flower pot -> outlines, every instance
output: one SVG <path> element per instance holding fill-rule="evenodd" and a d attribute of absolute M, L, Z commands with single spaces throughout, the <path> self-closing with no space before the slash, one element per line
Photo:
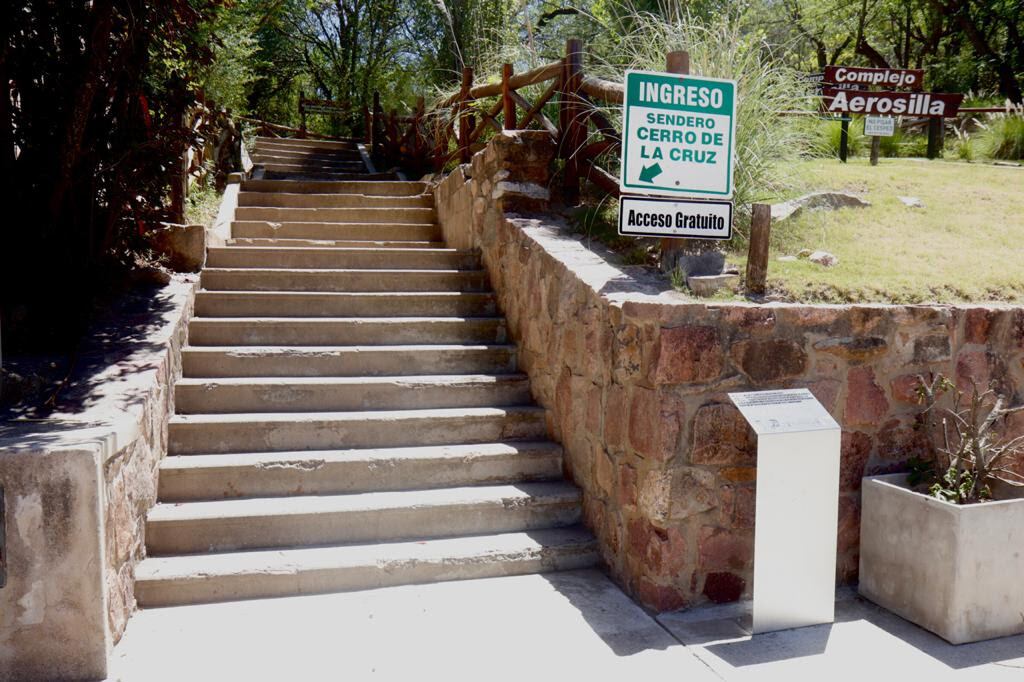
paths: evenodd
<path fill-rule="evenodd" d="M 864 478 L 862 496 L 859 591 L 861 595 L 955 644 L 1024 633 L 1024 499 L 1013 498 L 970 505 L 955 505 L 907 489 L 905 473 Z"/>

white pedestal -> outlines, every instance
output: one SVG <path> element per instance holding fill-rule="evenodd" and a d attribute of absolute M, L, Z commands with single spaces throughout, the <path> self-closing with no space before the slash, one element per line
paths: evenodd
<path fill-rule="evenodd" d="M 833 622 L 834 614 L 841 428 L 807 389 L 729 394 L 757 435 L 758 442 L 753 601 L 753 633 L 759 633 Z"/>

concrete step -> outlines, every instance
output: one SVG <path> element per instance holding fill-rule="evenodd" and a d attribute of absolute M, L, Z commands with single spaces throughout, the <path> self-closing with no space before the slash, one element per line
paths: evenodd
<path fill-rule="evenodd" d="M 324 222 L 299 222 L 239 221 L 232 222 L 232 237 L 237 238 L 315 239 L 342 240 L 388 240 L 441 241 L 443 237 L 439 226 L 432 224 L 358 223 L 343 224 Z"/>
<path fill-rule="evenodd" d="M 175 410 L 177 414 L 219 414 L 265 412 L 296 412 L 421 409 L 529 405 L 532 400 L 528 378 L 520 374 L 500 375 L 461 375 L 366 377 L 187 378 L 179 379 L 175 387 Z"/>
<path fill-rule="evenodd" d="M 353 150 L 357 149 L 358 140 L 354 139 L 338 140 L 328 140 L 266 137 L 255 137 L 255 149 L 266 148 L 287 148 L 305 150 Z"/>
<path fill-rule="evenodd" d="M 445 243 L 441 241 L 415 241 L 411 240 L 393 241 L 367 240 L 332 240 L 298 239 L 250 238 L 232 238 L 226 241 L 228 245 L 237 246 L 282 247 L 353 248 L 395 248 L 402 249 L 413 248 L 432 249 L 445 248 Z"/>
<path fill-rule="evenodd" d="M 478 254 L 472 251 L 460 251 L 453 249 L 388 249 L 354 248 L 349 249 L 306 247 L 251 247 L 225 246 L 221 247 L 210 247 L 207 252 L 206 266 L 213 268 L 276 268 L 299 269 L 364 269 L 463 270 L 476 270 L 480 268 L 480 260 Z"/>
<path fill-rule="evenodd" d="M 510 532 L 569 526 L 579 522 L 581 515 L 581 494 L 578 488 L 564 482 L 544 482 L 494 486 L 477 486 L 423 490 L 340 495 L 257 498 L 165 504 L 159 503 L 148 512 L 145 533 L 148 556 L 232 550 L 445 537 Z"/>
<path fill-rule="evenodd" d="M 241 206 L 236 209 L 235 216 L 236 221 L 266 221 L 282 223 L 297 222 L 344 223 L 433 224 L 436 216 L 433 208 L 293 208 L 249 207 Z"/>
<path fill-rule="evenodd" d="M 493 316 L 498 312 L 494 293 L 474 292 L 405 292 L 363 293 L 329 292 L 325 293 L 293 292 L 201 291 L 196 294 L 194 314 L 199 317 L 284 317 L 288 316 L 309 317 L 348 317 L 447 316 L 474 317 Z"/>
<path fill-rule="evenodd" d="M 135 597 L 142 608 L 367 589 L 450 580 L 507 576 L 591 567 L 599 562 L 598 546 L 591 534 L 580 526 L 565 528 L 408 542 L 245 552 L 145 559 L 136 569 Z"/>
<path fill-rule="evenodd" d="M 391 196 L 365 195 L 352 193 L 340 194 L 291 193 L 283 192 L 255 192 L 241 191 L 239 195 L 239 206 L 254 207 L 303 208 L 434 208 L 433 197 L 429 195 Z"/>
<path fill-rule="evenodd" d="M 496 442 L 508 440 L 536 440 L 546 438 L 545 412 L 542 408 L 524 407 L 438 409 L 354 412 L 290 413 L 253 413 L 222 415 L 174 415 L 169 423 L 168 454 L 202 454 L 355 448 L 395 447 Z"/>
<path fill-rule="evenodd" d="M 316 495 L 408 490 L 552 480 L 562 479 L 562 448 L 551 441 L 516 443 L 496 443 L 398 448 L 202 455 L 198 454 L 167 457 L 160 464 L 158 499 L 165 503 L 245 497 L 267 497 L 299 494 Z"/>
<path fill-rule="evenodd" d="M 362 162 L 362 156 L 357 149 L 313 150 L 284 147 L 260 146 L 250 155 L 252 159 L 263 158 L 286 160 L 315 161 L 332 161 L 341 160 Z"/>
<path fill-rule="evenodd" d="M 218 347 L 186 347 L 182 352 L 183 372 L 186 377 L 311 377 L 429 375 L 475 373 L 502 374 L 516 371 L 516 348 L 512 345 L 404 345 L 400 346 L 295 347 L 262 347 L 254 346 Z"/>
<path fill-rule="evenodd" d="M 205 346 L 268 345 L 300 345 L 313 346 L 431 344 L 470 343 L 503 343 L 507 340 L 505 318 L 495 317 L 463 318 L 453 317 L 382 317 L 348 318 L 263 317 L 257 318 L 192 318 L 189 327 L 189 344 Z"/>
<path fill-rule="evenodd" d="M 368 171 L 363 162 L 346 162 L 342 161 L 331 163 L 316 162 L 302 163 L 292 163 L 268 161 L 264 160 L 260 161 L 254 160 L 254 164 L 260 166 L 267 172 L 284 173 L 309 173 L 316 174 L 323 172 L 342 174 L 363 173 Z"/>
<path fill-rule="evenodd" d="M 418 195 L 431 192 L 427 183 L 403 181 L 352 181 L 344 182 L 322 181 L 311 181 L 269 180 L 247 179 L 242 182 L 241 192 L 273 192 L 327 194 L 355 194 L 369 196 L 407 196 Z"/>
<path fill-rule="evenodd" d="M 207 290 L 258 291 L 374 292 L 397 291 L 485 291 L 488 287 L 486 272 L 465 270 L 307 269 L 269 269 L 241 268 L 234 269 L 208 268 L 201 273 L 201 286 Z"/>
<path fill-rule="evenodd" d="M 299 172 L 285 172 L 262 169 L 263 173 L 262 179 L 313 182 L 383 181 L 400 180 L 396 173 L 391 172 L 369 173 L 365 172 L 357 173 L 340 173 L 305 171 Z"/>

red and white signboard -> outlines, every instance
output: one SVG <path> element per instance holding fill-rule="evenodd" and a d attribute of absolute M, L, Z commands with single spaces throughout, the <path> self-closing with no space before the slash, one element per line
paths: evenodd
<path fill-rule="evenodd" d="M 825 83 L 833 84 L 840 89 L 849 89 L 853 85 L 863 86 L 867 89 L 874 87 L 904 89 L 920 91 L 922 87 L 924 71 L 919 69 L 899 69 L 852 67 L 830 65 L 825 67 L 824 78 Z"/>
<path fill-rule="evenodd" d="M 834 88 L 825 88 L 823 92 L 824 99 L 823 106 L 826 111 L 832 113 L 851 113 L 950 117 L 955 116 L 963 99 L 963 94 L 942 93 L 900 92 L 881 91 L 877 92 L 869 92 L 842 90 Z"/>

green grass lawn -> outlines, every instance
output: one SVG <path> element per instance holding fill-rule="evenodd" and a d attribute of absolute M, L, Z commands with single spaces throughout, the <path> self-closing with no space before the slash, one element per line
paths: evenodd
<path fill-rule="evenodd" d="M 882 159 L 878 167 L 871 167 L 866 159 L 855 159 L 844 165 L 835 160 L 805 161 L 788 166 L 792 188 L 783 199 L 812 191 L 839 190 L 854 192 L 872 202 L 870 208 L 809 212 L 773 226 L 769 287 L 774 295 L 787 300 L 839 302 L 1024 301 L 1024 168 L 1008 168 L 989 165 L 907 159 Z M 802 249 L 826 250 L 839 257 L 839 265 L 828 269 L 806 261 L 780 262 L 778 256 L 794 255 Z M 919 197 L 925 208 L 907 208 L 897 196 Z M 736 253 L 729 259 L 745 265 L 746 253 Z"/>

